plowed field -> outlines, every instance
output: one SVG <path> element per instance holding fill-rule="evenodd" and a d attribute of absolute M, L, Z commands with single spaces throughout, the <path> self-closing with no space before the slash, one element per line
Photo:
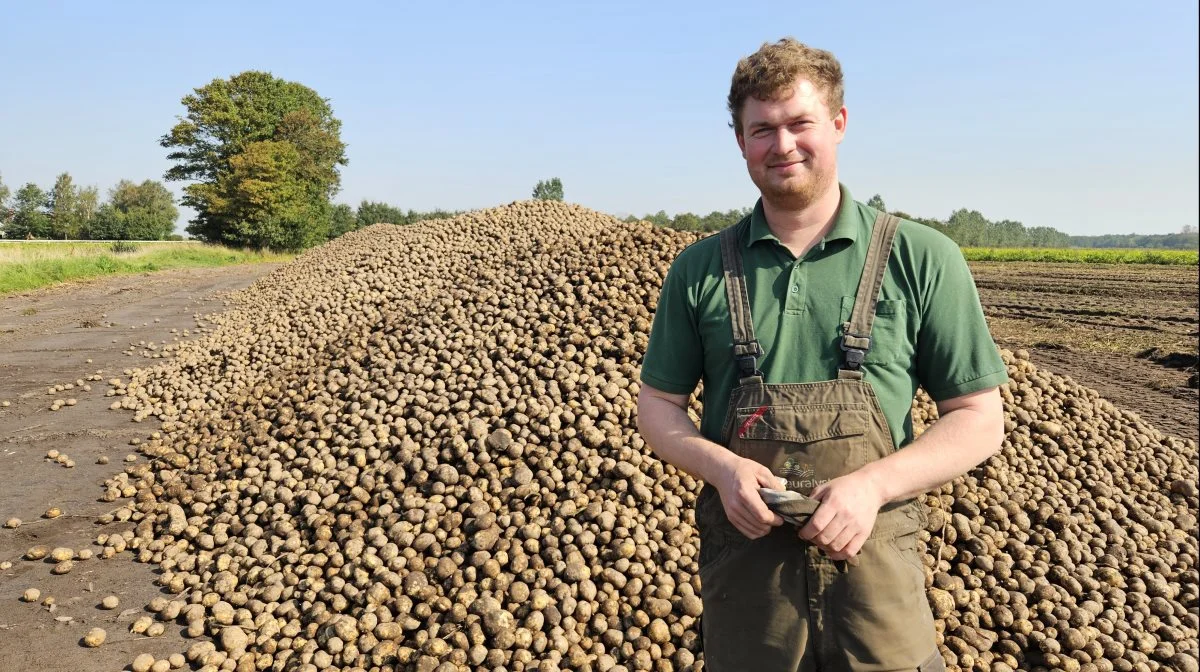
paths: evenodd
<path fill-rule="evenodd" d="M 996 342 L 1009 348 L 1028 348 L 1035 363 L 1093 388 L 1118 405 L 1136 412 L 1162 431 L 1186 438 L 1200 439 L 1197 424 L 1198 269 L 1194 267 L 978 262 L 970 264 Z"/>

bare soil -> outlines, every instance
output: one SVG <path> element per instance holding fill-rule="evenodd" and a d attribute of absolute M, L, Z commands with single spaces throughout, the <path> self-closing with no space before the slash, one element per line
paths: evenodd
<path fill-rule="evenodd" d="M 129 552 L 109 559 L 78 561 L 67 575 L 51 575 L 52 563 L 20 559 L 29 546 L 42 545 L 101 551 L 94 542 L 98 533 L 119 531 L 129 524 L 97 525 L 95 519 L 116 506 L 98 501 L 103 481 L 123 469 L 125 456 L 134 452 L 129 440 L 148 437 L 157 423 L 133 423 L 129 412 L 109 411 L 108 378 L 125 378 L 122 370 L 155 364 L 154 352 L 140 344 L 170 342 L 197 326 L 197 316 L 222 310 L 221 295 L 247 286 L 276 266 L 263 264 L 207 269 L 193 269 L 102 279 L 0 298 L 0 405 L 7 399 L 11 406 L 0 409 L 0 521 L 16 516 L 24 522 L 18 529 L 0 529 L 0 560 L 14 563 L 0 577 L 0 671 L 123 670 L 139 653 L 151 653 L 157 658 L 184 651 L 190 643 L 174 623 L 157 639 L 129 633 L 129 626 L 154 596 L 165 595 L 155 583 L 156 567 L 135 562 Z M 38 603 L 20 602 L 21 593 L 32 586 L 56 600 L 54 611 Z M 97 649 L 84 648 L 79 641 L 92 626 L 107 630 L 107 642 Z M 77 465 L 68 469 L 44 458 L 51 448 L 67 453 Z M 48 395 L 48 387 L 82 380 L 91 386 L 91 392 L 79 388 Z M 121 605 L 109 612 L 97 607 L 105 595 L 118 595 Z M 77 405 L 50 411 L 53 400 L 75 398 Z M 52 520 L 41 517 L 50 506 L 60 507 L 65 515 Z M 106 466 L 95 463 L 102 454 L 111 460 Z M 85 380 L 100 371 L 101 381 Z"/>
<path fill-rule="evenodd" d="M 1118 406 L 1134 412 L 1163 433 L 1200 441 L 1200 396 L 1197 389 L 1197 361 L 1200 315 L 1200 268 L 1145 265 L 1101 265 L 986 262 L 970 264 L 990 327 L 997 344 L 1013 349 L 1026 348 L 1035 364 L 1094 389 Z"/>

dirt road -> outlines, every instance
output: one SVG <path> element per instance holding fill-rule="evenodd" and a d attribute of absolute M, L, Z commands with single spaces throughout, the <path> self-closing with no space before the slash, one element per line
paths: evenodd
<path fill-rule="evenodd" d="M 196 327 L 194 316 L 221 311 L 220 295 L 246 286 L 275 268 L 265 264 L 162 272 L 149 275 L 116 277 L 0 299 L 0 407 L 6 399 L 11 406 L 0 408 L 0 521 L 15 517 L 24 521 L 18 529 L 0 529 L 0 560 L 14 563 L 0 575 L 0 671 L 120 670 L 143 651 L 161 657 L 184 651 L 190 642 L 180 635 L 182 627 L 172 624 L 160 638 L 130 634 L 129 626 L 153 597 L 163 594 L 155 584 L 156 566 L 134 562 L 129 552 L 109 559 L 79 560 L 67 575 L 51 575 L 52 563 L 23 561 L 19 557 L 32 545 L 101 551 L 93 542 L 99 533 L 121 530 L 129 524 L 97 525 L 94 519 L 117 505 L 97 501 L 104 479 L 122 470 L 125 456 L 134 452 L 129 440 L 146 437 L 157 428 L 155 422 L 133 423 L 129 412 L 110 411 L 106 380 L 121 376 L 123 369 L 153 365 L 152 352 L 138 344 L 170 342 Z M 83 649 L 79 640 L 93 626 L 107 630 L 107 642 L 99 649 Z M 33 586 L 56 601 L 55 608 L 18 601 L 23 591 Z M 44 459 L 51 448 L 68 454 L 77 465 L 70 469 Z M 48 394 L 49 387 L 81 380 L 92 387 Z M 106 595 L 118 595 L 121 605 L 110 612 L 97 607 Z M 76 405 L 50 411 L 53 400 L 74 398 Z M 53 505 L 65 513 L 52 521 L 41 517 Z M 106 466 L 95 463 L 102 454 L 111 460 Z M 99 372 L 101 381 L 86 380 Z"/>

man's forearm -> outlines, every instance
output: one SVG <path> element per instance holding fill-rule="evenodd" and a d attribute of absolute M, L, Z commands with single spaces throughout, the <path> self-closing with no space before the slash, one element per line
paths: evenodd
<path fill-rule="evenodd" d="M 665 399 L 644 395 L 639 399 L 638 422 L 639 431 L 653 451 L 659 458 L 692 475 L 706 481 L 711 481 L 732 454 L 728 449 L 705 438 L 697 429 L 685 410 Z"/>
<path fill-rule="evenodd" d="M 998 451 L 1003 439 L 1003 417 L 1001 413 L 985 411 L 969 407 L 954 410 L 939 418 L 915 441 L 885 458 L 869 464 L 862 469 L 878 486 L 885 502 L 905 500 L 939 487 L 972 469 Z"/>

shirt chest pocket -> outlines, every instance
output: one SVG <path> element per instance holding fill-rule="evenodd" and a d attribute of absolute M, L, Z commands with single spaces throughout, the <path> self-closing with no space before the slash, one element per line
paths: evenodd
<path fill-rule="evenodd" d="M 878 300 L 871 334 L 872 346 L 865 361 L 866 364 L 887 365 L 911 356 L 913 349 L 908 337 L 908 326 L 907 303 L 902 299 Z M 841 299 L 841 320 L 843 324 L 849 320 L 855 300 L 854 296 L 846 296 Z"/>

